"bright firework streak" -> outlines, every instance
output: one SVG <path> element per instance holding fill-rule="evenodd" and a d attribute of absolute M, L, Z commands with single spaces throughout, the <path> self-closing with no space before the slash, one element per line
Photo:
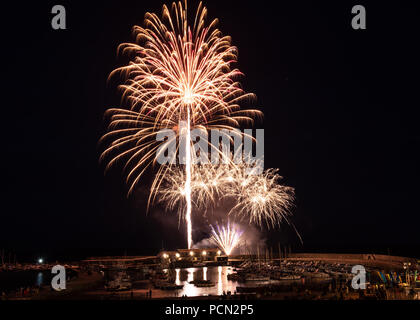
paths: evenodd
<path fill-rule="evenodd" d="M 186 181 L 185 185 L 186 203 L 187 204 L 185 217 L 187 224 L 187 237 L 188 249 L 190 249 L 192 245 L 192 227 L 191 214 L 192 210 L 191 197 L 191 147 L 190 140 L 191 142 L 190 127 L 190 114 L 188 109 L 187 128 L 187 132 L 186 155 Z"/>
<path fill-rule="evenodd" d="M 108 132 L 101 140 L 111 140 L 109 147 L 101 154 L 101 159 L 108 159 L 107 169 L 118 161 L 124 161 L 130 195 L 147 168 L 157 160 L 159 147 L 172 143 L 177 137 L 165 142 L 157 141 L 156 136 L 161 129 L 173 129 L 179 134 L 180 121 L 187 121 L 189 130 L 196 128 L 206 131 L 212 129 L 232 129 L 240 126 L 241 122 L 252 122 L 254 116 L 262 114 L 257 110 L 239 111 L 239 102 L 246 98 L 253 98 L 253 94 L 245 94 L 238 83 L 234 79 L 241 75 L 240 70 L 230 68 L 237 58 L 237 49 L 231 45 L 231 37 L 223 36 L 216 26 L 218 20 L 213 20 L 207 27 L 205 21 L 207 10 L 200 2 L 192 27 L 188 24 L 186 4 L 172 3 L 171 11 L 164 5 L 161 20 L 156 14 L 150 13 L 145 14 L 145 28 L 135 26 L 133 32 L 137 42 L 120 44 L 118 52 L 129 55 L 131 61 L 129 65 L 114 70 L 109 77 L 119 74 L 125 81 L 121 86 L 123 101 L 130 105 L 130 110 L 113 108 L 106 112 L 111 118 Z M 191 199 L 187 181 L 185 192 L 187 207 L 185 216 L 188 230 L 188 247 L 191 247 Z M 152 185 L 149 202 L 153 200 L 161 182 L 158 178 L 163 176 L 166 168 L 161 166 L 158 174 Z M 187 152 L 186 178 L 188 181 L 191 174 L 191 154 Z"/>
<path fill-rule="evenodd" d="M 211 239 L 220 249 L 224 251 L 226 255 L 230 255 L 233 250 L 239 245 L 243 231 L 239 230 L 239 228 L 232 224 L 228 221 L 227 225 L 221 227 L 218 225 L 216 225 L 217 230 L 211 225 L 212 232 Z"/>

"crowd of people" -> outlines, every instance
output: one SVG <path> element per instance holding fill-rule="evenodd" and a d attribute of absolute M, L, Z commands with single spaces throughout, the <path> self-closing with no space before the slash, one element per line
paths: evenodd
<path fill-rule="evenodd" d="M 21 287 L 14 290 L 8 292 L 4 291 L 1 292 L 1 300 L 7 300 L 10 298 L 16 299 L 17 298 L 30 298 L 34 296 L 38 295 L 41 289 L 39 286 L 30 286 L 26 287 Z"/>

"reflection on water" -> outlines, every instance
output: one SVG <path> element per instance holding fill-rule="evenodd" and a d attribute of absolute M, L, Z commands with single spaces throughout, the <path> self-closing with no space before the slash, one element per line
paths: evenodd
<path fill-rule="evenodd" d="M 218 295 L 222 295 L 223 293 L 223 287 L 222 270 L 222 266 L 219 266 L 218 269 L 218 289 L 217 293 Z"/>
<path fill-rule="evenodd" d="M 180 269 L 178 268 L 174 270 L 176 270 L 176 279 L 175 283 L 176 285 L 180 285 Z"/>
<path fill-rule="evenodd" d="M 223 266 L 219 266 L 217 267 L 210 267 L 192 268 L 169 270 L 168 271 L 177 285 L 184 284 L 183 288 L 174 292 L 168 292 L 168 295 L 172 295 L 176 294 L 178 296 L 186 295 L 190 297 L 193 296 L 221 295 L 225 292 L 229 291 L 233 294 L 238 285 L 237 281 L 232 281 L 227 279 L 228 274 L 232 273 L 231 267 Z M 196 287 L 193 283 L 189 283 L 195 280 L 208 280 L 214 283 L 214 286 L 210 287 Z"/>
<path fill-rule="evenodd" d="M 26 288 L 27 287 L 42 286 L 51 283 L 51 271 L 26 270 L 24 271 L 8 271 L 0 272 L 0 295 L 2 291 L 9 292 L 17 290 L 22 287 Z"/>
<path fill-rule="evenodd" d="M 39 272 L 37 275 L 36 282 L 36 286 L 40 286 L 38 287 L 42 286 L 43 282 L 43 280 L 44 276 L 42 272 Z"/>
<path fill-rule="evenodd" d="M 186 294 L 188 296 L 196 296 L 201 295 L 198 290 L 200 288 L 198 288 L 193 284 L 189 282 L 194 281 L 194 272 L 199 270 L 196 269 L 198 268 L 188 268 L 186 269 L 187 273 L 187 281 L 185 281 L 181 283 L 185 285 L 184 286 L 180 293 L 182 295 Z"/>

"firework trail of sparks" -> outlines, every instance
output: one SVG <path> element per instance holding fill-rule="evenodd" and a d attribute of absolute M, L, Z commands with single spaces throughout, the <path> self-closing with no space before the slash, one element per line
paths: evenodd
<path fill-rule="evenodd" d="M 267 169 L 261 173 L 257 173 L 258 163 L 251 165 L 245 163 L 237 164 L 231 163 L 217 166 L 209 165 L 194 166 L 190 187 L 193 202 L 196 207 L 205 210 L 211 206 L 216 206 L 225 199 L 233 201 L 235 205 L 229 210 L 229 215 L 236 215 L 240 220 L 247 219 L 250 224 L 254 223 L 261 226 L 265 223 L 269 227 L 280 225 L 283 220 L 294 228 L 301 241 L 300 235 L 288 219 L 294 198 L 294 188 L 280 184 L 282 177 L 277 173 L 278 169 Z M 160 190 L 160 201 L 166 205 L 168 210 L 172 210 L 177 207 L 181 208 L 184 201 L 186 185 L 182 170 L 176 168 L 166 174 Z"/>
<path fill-rule="evenodd" d="M 290 214 L 290 208 L 292 207 L 294 198 L 294 189 L 290 187 L 281 185 L 279 181 L 283 178 L 277 174 L 278 169 L 267 169 L 262 174 L 252 175 L 246 175 L 236 184 L 230 190 L 229 196 L 234 197 L 237 203 L 228 214 L 235 214 L 242 218 L 247 217 L 250 223 L 255 223 L 261 226 L 265 222 L 268 227 L 279 225 L 284 219 L 289 223 L 288 217 Z"/>
<path fill-rule="evenodd" d="M 185 219 L 187 223 L 187 237 L 188 249 L 190 249 L 192 245 L 192 228 L 191 213 L 192 209 L 191 198 L 191 153 L 191 147 L 190 143 L 191 139 L 190 132 L 190 118 L 188 110 L 187 129 L 187 139 L 188 143 L 186 143 L 186 181 L 185 185 L 186 203 L 187 204 L 186 211 Z"/>
<path fill-rule="evenodd" d="M 221 227 L 216 224 L 217 231 L 212 225 L 210 225 L 212 232 L 210 240 L 222 250 L 224 251 L 226 255 L 230 255 L 233 250 L 240 244 L 241 237 L 243 232 L 236 226 L 228 221 L 227 225 Z"/>
<path fill-rule="evenodd" d="M 132 43 L 124 43 L 119 46 L 118 52 L 129 57 L 130 64 L 117 69 L 110 74 L 110 78 L 121 76 L 123 84 L 119 86 L 122 92 L 122 103 L 126 103 L 130 108 L 111 108 L 105 114 L 110 118 L 108 132 L 99 141 L 108 145 L 100 159 L 107 162 L 106 170 L 118 162 L 123 162 L 130 195 L 148 167 L 155 164 L 165 145 L 170 145 L 180 137 L 180 123 L 186 121 L 188 134 L 190 130 L 197 129 L 205 131 L 213 129 L 229 129 L 238 128 L 243 123 L 253 123 L 254 118 L 263 114 L 258 110 L 240 110 L 239 103 L 244 100 L 254 98 L 254 94 L 246 94 L 235 79 L 243 74 L 237 69 L 232 69 L 231 65 L 237 61 L 237 48 L 231 45 L 231 38 L 223 35 L 216 27 L 217 19 L 206 25 L 207 10 L 200 2 L 192 25 L 188 24 L 186 3 L 172 3 L 171 10 L 164 4 L 161 19 L 155 13 L 145 13 L 145 27 L 135 26 L 133 31 L 136 41 Z M 185 167 L 186 186 L 185 191 L 186 209 L 184 217 L 187 221 L 188 247 L 192 245 L 191 204 L 190 178 L 193 174 L 190 148 L 191 141 L 187 142 L 185 152 L 187 157 Z M 160 166 L 152 185 L 148 205 L 154 200 L 168 166 Z M 165 129 L 170 129 L 176 132 L 175 136 L 163 142 L 156 139 L 157 133 Z"/>

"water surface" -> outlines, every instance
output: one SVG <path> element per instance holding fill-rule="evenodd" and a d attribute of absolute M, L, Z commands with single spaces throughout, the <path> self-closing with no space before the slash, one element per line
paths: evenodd
<path fill-rule="evenodd" d="M 165 270 L 171 278 L 175 279 L 175 283 L 179 285 L 181 284 L 185 286 L 175 293 L 179 296 L 185 295 L 190 296 L 194 296 L 221 295 L 229 291 L 233 294 L 239 285 L 237 281 L 232 281 L 227 279 L 227 275 L 233 273 L 232 267 L 222 266 L 217 267 L 212 267 L 188 268 Z M 196 280 L 209 280 L 215 284 L 213 287 L 197 287 L 189 282 Z M 168 295 L 173 295 L 171 293 L 169 290 Z"/>

